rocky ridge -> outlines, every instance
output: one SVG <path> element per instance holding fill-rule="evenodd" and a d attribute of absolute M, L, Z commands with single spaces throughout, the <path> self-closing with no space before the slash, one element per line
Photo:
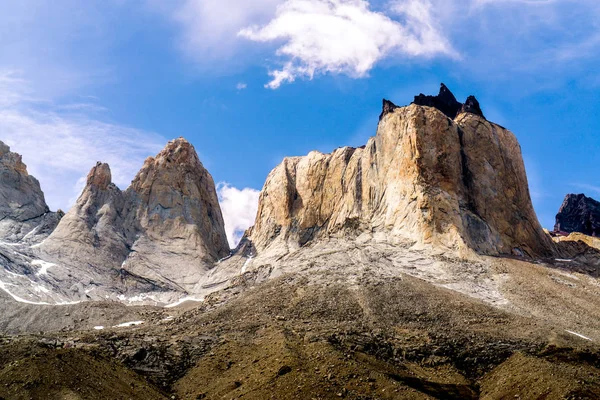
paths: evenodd
<path fill-rule="evenodd" d="M 107 164 L 98 162 L 87 176 L 86 185 L 76 203 L 55 228 L 47 229 L 35 218 L 31 221 L 33 232 L 47 232 L 45 236 L 36 236 L 26 241 L 18 240 L 0 245 L 0 261 L 5 268 L 0 275 L 0 286 L 16 300 L 39 304 L 62 304 L 88 300 L 110 299 L 136 303 L 172 303 L 185 296 L 198 292 L 197 286 L 202 284 L 203 278 L 219 259 L 230 254 L 213 179 L 200 162 L 193 146 L 182 138 L 170 142 L 157 156 L 148 158 L 128 189 L 122 192 L 112 181 L 111 170 Z M 14 178 L 4 193 L 19 192 L 25 205 L 31 204 L 29 213 L 46 212 L 43 218 L 54 215 L 48 212 L 37 180 L 27 175 L 18 155 L 12 154 Z M 14 205 L 15 210 L 22 212 L 26 207 Z M 15 199 L 11 203 L 6 199 L 5 204 L 18 204 Z"/>
<path fill-rule="evenodd" d="M 376 135 L 362 148 L 341 148 L 328 155 L 313 151 L 308 156 L 287 158 L 269 174 L 261 194 L 256 221 L 236 250 L 230 254 L 213 179 L 201 163 L 192 145 L 180 138 L 169 143 L 157 156 L 148 158 L 128 189 L 123 192 L 112 183 L 110 167 L 100 162 L 91 170 L 79 200 L 47 239 L 31 245 L 17 244 L 2 249 L 6 273 L 0 281 L 11 296 L 40 304 L 109 299 L 132 303 L 168 304 L 182 298 L 201 299 L 236 282 L 240 275 L 253 274 L 259 282 L 293 271 L 298 257 L 311 258 L 315 248 L 355 246 L 361 255 L 369 246 L 391 255 L 396 270 L 433 282 L 496 304 L 503 304 L 498 285 L 502 277 L 492 276 L 480 291 L 468 275 L 437 259 L 440 254 L 481 263 L 481 256 L 513 256 L 531 259 L 560 257 L 576 259 L 581 271 L 593 274 L 600 265 L 595 252 L 577 245 L 556 243 L 542 230 L 531 204 L 526 174 L 517 139 L 511 132 L 485 119 L 473 95 L 461 104 L 443 84 L 438 96 L 417 96 L 414 103 L 402 108 L 385 99 Z M 413 268 L 411 252 L 422 254 L 425 269 Z"/>
<path fill-rule="evenodd" d="M 112 183 L 110 169 L 107 164 L 98 163 L 89 173 L 86 186 L 76 204 L 67 214 L 50 237 L 39 246 L 44 258 L 57 263 L 77 268 L 84 266 L 95 271 L 108 271 L 118 275 L 121 281 L 145 281 L 160 291 L 187 293 L 201 280 L 202 274 L 212 267 L 217 260 L 228 255 L 229 251 L 213 179 L 202 165 L 192 145 L 184 139 L 180 138 L 170 142 L 157 156 L 148 158 L 128 189 L 123 192 Z"/>
<path fill-rule="evenodd" d="M 62 216 L 62 212 L 51 213 L 45 201 L 44 195 L 36 178 L 28 174 L 27 167 L 23 162 L 21 155 L 10 151 L 10 147 L 0 141 L 0 240 L 5 240 L 11 242 L 22 240 L 35 241 L 43 238 L 53 230 Z"/>

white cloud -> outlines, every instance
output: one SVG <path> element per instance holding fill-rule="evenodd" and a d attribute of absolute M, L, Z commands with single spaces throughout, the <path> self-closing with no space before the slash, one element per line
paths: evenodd
<path fill-rule="evenodd" d="M 246 230 L 254 224 L 255 219 L 258 207 L 259 191 L 251 188 L 238 189 L 226 183 L 222 182 L 217 185 L 217 189 L 219 200 L 225 223 L 225 229 L 229 242 L 231 248 L 236 247 Z"/>
<path fill-rule="evenodd" d="M 167 141 L 158 135 L 128 127 L 91 118 L 83 114 L 63 113 L 62 106 L 53 107 L 51 102 L 46 102 L 43 111 L 20 93 L 29 92 L 27 82 L 12 73 L 0 72 L 0 85 L 3 81 L 5 86 L 0 86 L 0 99 L 7 98 L 11 100 L 0 112 L 0 140 L 9 145 L 13 151 L 21 154 L 30 174 L 39 179 L 47 201 L 52 209 L 60 208 L 67 210 L 73 203 L 81 189 L 81 181 L 97 161 L 107 162 L 111 167 L 114 182 L 122 188 L 127 187 L 147 156 L 157 153 Z M 2 80 L 6 75 L 11 78 Z"/>
<path fill-rule="evenodd" d="M 20 77 L 18 71 L 8 70 L 0 70 L 0 107 L 7 107 L 24 101 L 29 100 L 29 92 L 26 81 Z"/>
<path fill-rule="evenodd" d="M 236 87 L 237 90 L 242 90 L 246 89 L 248 85 L 245 83 L 240 82 L 240 83 L 237 84 Z"/>
<path fill-rule="evenodd" d="M 238 54 L 242 45 L 236 37 L 239 30 L 251 24 L 258 23 L 271 17 L 277 7 L 284 0 L 230 0 L 226 1 L 218 0 L 179 0 L 171 3 L 155 1 L 153 5 L 159 12 L 167 14 L 182 27 L 179 42 L 184 52 L 200 63 L 217 59 L 229 59 Z"/>
<path fill-rule="evenodd" d="M 266 86 L 273 89 L 278 88 L 283 82 L 292 82 L 299 77 L 313 78 L 317 74 L 331 73 L 348 75 L 355 78 L 365 77 L 376 64 L 383 59 L 393 55 L 405 57 L 430 57 L 441 54 L 454 56 L 454 52 L 446 39 L 435 29 L 427 6 L 417 1 L 399 2 L 392 9 L 406 19 L 404 23 L 392 19 L 383 13 L 371 10 L 369 2 L 362 0 L 288 0 L 277 8 L 276 16 L 265 26 L 253 26 L 240 31 L 241 36 L 257 42 L 283 42 L 276 54 L 284 59 L 283 68 L 269 72 L 273 79 Z"/>

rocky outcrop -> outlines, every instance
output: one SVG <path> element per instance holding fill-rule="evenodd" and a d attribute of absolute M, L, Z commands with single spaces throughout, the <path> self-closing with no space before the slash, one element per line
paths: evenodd
<path fill-rule="evenodd" d="M 469 96 L 464 104 L 462 105 L 460 113 L 469 113 L 477 115 L 482 117 L 485 118 L 479 104 L 478 100 L 473 96 Z"/>
<path fill-rule="evenodd" d="M 10 151 L 10 147 L 0 141 L 0 239 L 16 242 L 24 239 L 30 241 L 43 237 L 53 230 L 63 213 L 51 213 L 45 201 L 44 195 L 36 178 L 28 174 L 26 165 L 22 161 L 21 155 Z"/>
<path fill-rule="evenodd" d="M 600 202 L 588 197 L 583 194 L 569 194 L 566 197 L 556 217 L 555 232 L 560 232 L 571 233 L 575 232 L 594 237 L 600 237 Z"/>
<path fill-rule="evenodd" d="M 42 243 L 40 247 L 42 251 L 56 259 L 69 262 L 98 270 L 109 270 L 118 269 L 129 253 L 126 231 L 124 227 L 122 215 L 125 204 L 124 196 L 119 188 L 112 181 L 110 167 L 106 164 L 98 162 L 92 169 L 87 177 L 86 185 L 76 203 L 61 221 L 56 229 L 47 240 Z"/>
<path fill-rule="evenodd" d="M 489 122 L 478 113 L 464 112 L 451 119 L 447 117 L 463 108 L 444 85 L 438 97 L 418 96 L 416 100 L 425 102 L 428 106 L 413 105 L 397 108 L 385 105 L 376 136 L 370 139 L 364 148 L 341 148 L 330 154 L 311 152 L 308 156 L 287 158 L 271 172 L 261 193 L 256 223 L 249 233 L 249 239 L 260 253 L 279 244 L 289 249 L 298 248 L 319 237 L 380 232 L 390 237 L 400 237 L 421 244 L 464 252 L 472 250 L 486 255 L 509 254 L 536 256 L 553 254 L 553 244 L 549 236 L 543 232 L 532 207 L 525 170 L 518 142 L 512 133 L 497 125 Z M 477 102 L 472 98 L 465 107 L 476 111 Z"/>
<path fill-rule="evenodd" d="M 453 120 L 457 115 L 461 113 L 472 113 L 481 117 L 484 117 L 478 102 L 474 96 L 469 96 L 464 104 L 458 102 L 452 92 L 442 83 L 440 89 L 439 94 L 435 96 L 420 94 L 415 97 L 413 104 L 437 108 L 439 110 Z"/>
<path fill-rule="evenodd" d="M 171 142 L 155 157 L 148 158 L 128 189 L 124 193 L 111 182 L 111 170 L 107 164 L 99 163 L 89 172 L 86 186 L 76 204 L 63 219 L 55 231 L 40 247 L 46 258 L 65 265 L 97 271 L 108 271 L 106 276 L 122 279 L 144 280 L 165 290 L 186 292 L 198 284 L 204 274 L 220 258 L 227 256 L 229 252 L 224 226 L 213 179 L 200 162 L 193 146 L 181 138 Z"/>

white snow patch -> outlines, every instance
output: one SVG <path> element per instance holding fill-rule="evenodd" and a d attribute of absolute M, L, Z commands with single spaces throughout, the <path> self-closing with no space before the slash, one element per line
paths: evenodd
<path fill-rule="evenodd" d="M 591 341 L 593 340 L 583 335 L 572 331 L 566 330 L 567 333 L 571 334 L 586 340 Z"/>
<path fill-rule="evenodd" d="M 241 272 L 241 274 L 244 274 L 246 271 L 249 263 L 252 261 L 253 257 L 251 256 L 249 256 L 242 267 Z"/>
<path fill-rule="evenodd" d="M 43 302 L 35 302 L 27 300 L 17 296 L 9 291 L 7 288 L 7 286 L 11 285 L 0 281 L 0 289 L 1 289 L 9 295 L 16 301 L 22 303 L 37 305 L 50 305 L 49 303 Z"/>
<path fill-rule="evenodd" d="M 176 317 L 172 316 L 169 316 L 165 318 L 161 321 L 170 321 L 174 319 Z"/>
<path fill-rule="evenodd" d="M 61 301 L 56 303 L 53 305 L 61 306 L 70 305 L 74 305 L 82 303 L 82 301 L 70 301 L 72 302 L 66 301 Z"/>
<path fill-rule="evenodd" d="M 165 308 L 172 308 L 180 305 L 188 301 L 199 302 L 203 302 L 204 300 L 204 298 L 198 298 L 188 297 L 184 297 L 176 302 L 165 306 Z"/>
<path fill-rule="evenodd" d="M 562 262 L 573 262 L 573 260 L 569 259 L 555 259 L 555 261 Z"/>
<path fill-rule="evenodd" d="M 131 303 L 129 304 L 144 302 L 150 300 L 156 303 L 158 303 L 158 301 L 155 296 L 147 294 L 140 294 L 135 296 L 129 297 L 124 296 L 126 295 L 121 295 L 117 296 L 117 299 L 122 302 Z"/>
<path fill-rule="evenodd" d="M 95 326 L 94 329 L 97 330 L 103 330 L 104 328 L 104 326 Z"/>
<path fill-rule="evenodd" d="M 31 265 L 36 266 L 41 266 L 40 270 L 36 273 L 36 276 L 45 275 L 47 275 L 47 272 L 49 268 L 57 266 L 56 265 L 56 264 L 51 263 L 41 260 L 33 260 L 32 262 L 31 260 Z"/>
<path fill-rule="evenodd" d="M 43 241 L 37 244 L 35 244 L 29 247 L 32 248 L 36 248 L 41 246 L 46 240 L 45 238 Z"/>
<path fill-rule="evenodd" d="M 226 257 L 222 258 L 217 261 L 217 264 L 220 264 L 221 262 L 226 260 L 232 257 L 232 254 L 231 254 Z"/>
<path fill-rule="evenodd" d="M 127 322 L 119 324 L 112 327 L 119 328 L 124 327 L 128 327 L 140 325 L 144 323 L 144 321 L 130 321 L 132 322 Z"/>
<path fill-rule="evenodd" d="M 40 225 L 39 225 L 33 229 L 24 236 L 21 240 L 23 241 L 25 240 L 36 233 L 39 229 L 42 226 Z"/>

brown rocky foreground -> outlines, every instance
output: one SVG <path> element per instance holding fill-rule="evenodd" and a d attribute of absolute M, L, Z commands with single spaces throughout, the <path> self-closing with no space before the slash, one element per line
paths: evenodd
<path fill-rule="evenodd" d="M 1 347 L 0 396 L 6 399 L 334 399 L 341 398 L 354 399 L 594 399 L 600 397 L 600 298 L 596 278 L 569 270 L 567 263 L 542 264 L 490 257 L 479 264 L 409 251 L 403 271 L 384 261 L 392 255 L 379 248 L 355 249 L 319 244 L 284 261 L 301 268 L 289 274 L 284 269 L 278 278 L 262 281 L 261 272 L 270 265 L 258 266 L 238 277 L 225 289 L 207 296 L 203 303 L 186 303 L 177 308 L 125 307 L 117 303 L 85 303 L 67 307 L 47 306 L 42 313 L 37 305 L 19 312 L 24 320 L 36 313 L 20 336 L 3 336 Z M 465 278 L 470 288 L 480 286 L 481 300 L 446 287 Z M 428 281 L 427 275 L 438 261 L 451 268 Z M 138 325 L 115 327 L 128 321 L 144 321 Z M 496 280 L 499 292 L 494 294 L 489 282 Z M 52 320 L 52 332 L 39 333 Z M 104 330 L 92 329 L 102 323 Z"/>

